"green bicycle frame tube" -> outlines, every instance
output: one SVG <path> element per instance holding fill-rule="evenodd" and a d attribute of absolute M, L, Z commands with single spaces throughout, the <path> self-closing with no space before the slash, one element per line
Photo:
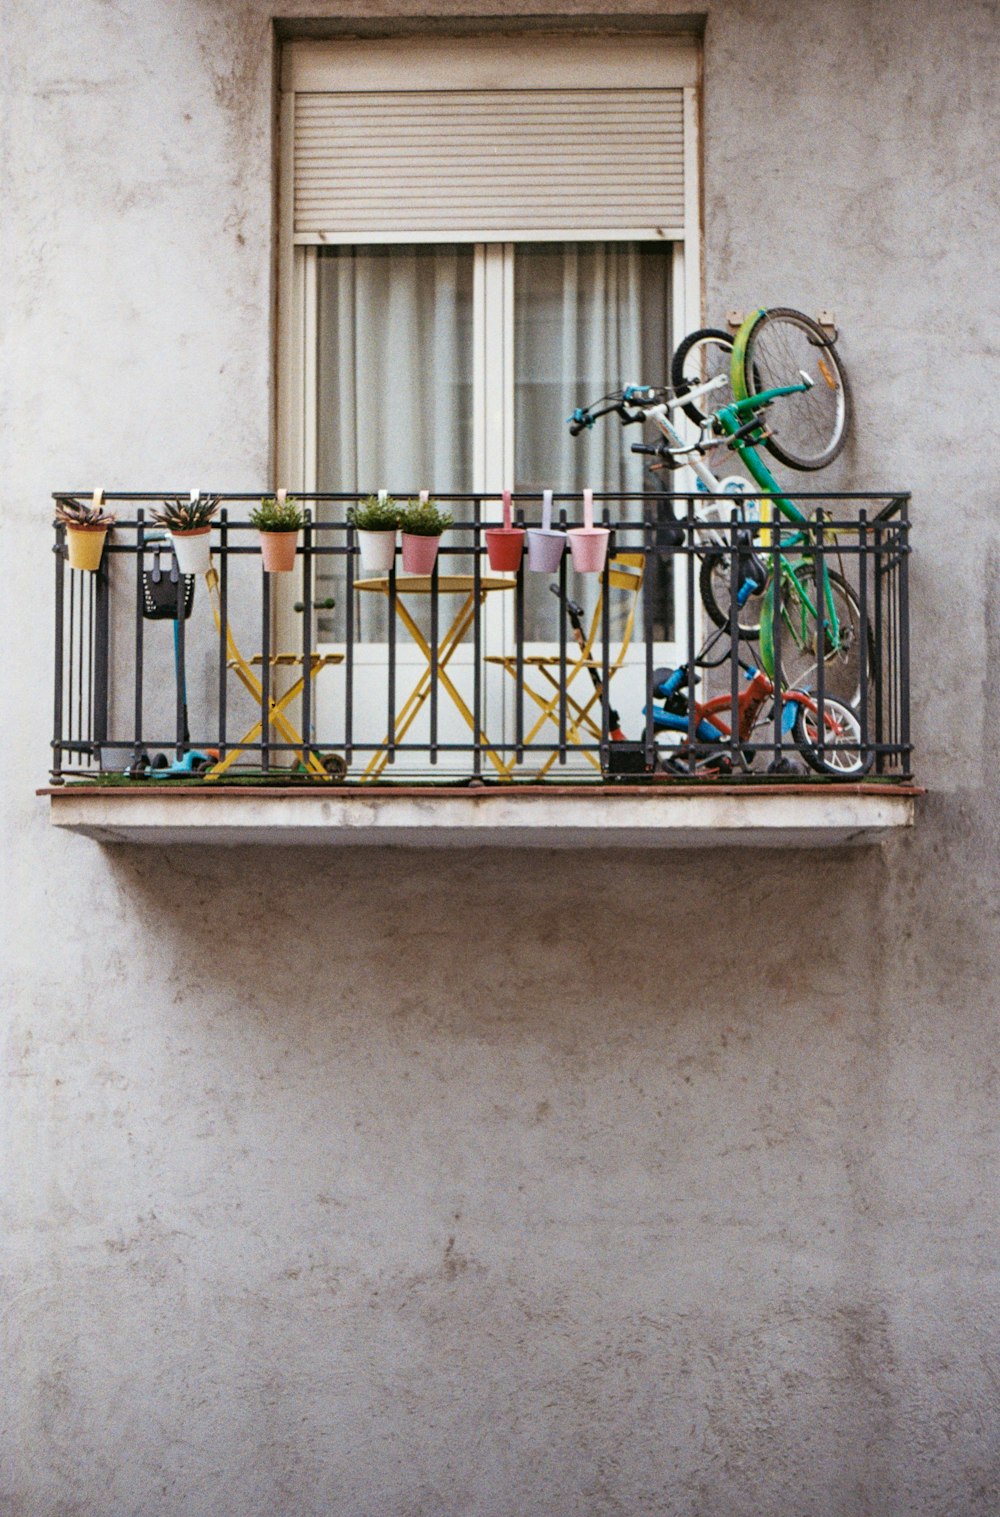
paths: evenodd
<path fill-rule="evenodd" d="M 758 438 L 752 435 L 748 438 L 733 443 L 734 449 L 759 487 L 771 495 L 774 507 L 788 520 L 800 526 L 808 526 L 808 519 L 781 491 L 779 485 L 757 452 Z M 804 383 L 764 390 L 759 395 L 742 399 L 716 413 L 716 424 L 727 437 L 733 437 L 750 417 L 776 399 L 793 394 L 805 392 L 808 386 Z M 773 596 L 769 591 L 765 597 L 766 609 L 762 615 L 760 649 L 762 661 L 768 674 L 773 676 Z M 840 640 L 840 626 L 828 573 L 824 562 L 823 569 L 823 591 L 829 630 L 836 646 Z M 818 622 L 818 608 L 813 605 L 794 571 L 780 552 L 781 577 L 794 583 L 796 597 L 808 608 L 809 613 Z M 802 538 L 797 535 L 786 547 L 797 547 Z M 783 616 L 791 631 L 790 617 L 783 609 Z"/>

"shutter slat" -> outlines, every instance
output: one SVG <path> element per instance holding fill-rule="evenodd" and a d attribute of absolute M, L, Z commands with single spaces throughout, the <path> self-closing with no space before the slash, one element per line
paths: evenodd
<path fill-rule="evenodd" d="M 304 94 L 296 95 L 294 195 L 296 235 L 364 240 L 364 233 L 461 232 L 510 228 L 607 230 L 684 224 L 683 122 L 681 89 L 650 89 L 455 91 Z"/>

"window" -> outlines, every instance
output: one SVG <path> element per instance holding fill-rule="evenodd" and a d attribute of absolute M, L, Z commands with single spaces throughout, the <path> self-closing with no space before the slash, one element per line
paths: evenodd
<path fill-rule="evenodd" d="M 571 410 L 622 383 L 665 380 L 674 333 L 699 324 L 695 89 L 699 53 L 692 38 L 646 36 L 429 38 L 357 43 L 296 43 L 287 48 L 283 64 L 279 423 L 279 472 L 303 489 L 473 492 L 496 497 L 503 488 L 641 490 L 643 470 L 615 422 L 573 440 L 565 424 Z M 546 584 L 527 584 L 527 636 L 540 644 L 552 636 L 552 607 Z M 654 589 L 657 638 L 668 645 L 677 634 L 672 568 Z M 356 623 L 370 642 L 385 636 L 384 607 L 359 596 Z M 340 635 L 342 606 L 320 628 L 333 641 Z M 496 606 L 498 646 L 509 609 Z"/>

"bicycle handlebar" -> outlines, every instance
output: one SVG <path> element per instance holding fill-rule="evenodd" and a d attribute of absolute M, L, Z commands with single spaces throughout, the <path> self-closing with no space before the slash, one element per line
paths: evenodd
<path fill-rule="evenodd" d="M 665 387 L 630 385 L 590 407 L 577 408 L 568 420 L 571 435 L 576 436 L 593 426 L 598 418 L 617 412 L 624 425 L 642 422 L 642 414 L 631 414 L 629 410 L 640 413 L 662 404 L 672 410 L 725 384 L 725 376 L 720 375 L 677 396 L 671 396 Z M 802 382 L 792 385 L 774 387 L 719 409 L 718 417 L 727 412 L 738 422 L 746 422 L 777 399 L 803 392 L 813 387 L 814 382 L 805 371 L 800 371 Z M 635 444 L 632 451 L 652 451 Z"/>

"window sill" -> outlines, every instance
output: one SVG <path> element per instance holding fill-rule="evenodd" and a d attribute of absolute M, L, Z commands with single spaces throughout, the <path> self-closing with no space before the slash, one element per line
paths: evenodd
<path fill-rule="evenodd" d="M 276 788 L 255 791 L 187 786 L 134 790 L 73 785 L 45 790 L 52 824 L 102 843 L 327 845 L 665 848 L 727 846 L 821 847 L 877 844 L 892 832 L 912 826 L 918 789 L 913 785 L 849 785 L 748 787 L 679 785 L 668 788 L 542 786 L 464 789 L 405 786 L 381 789 Z"/>

